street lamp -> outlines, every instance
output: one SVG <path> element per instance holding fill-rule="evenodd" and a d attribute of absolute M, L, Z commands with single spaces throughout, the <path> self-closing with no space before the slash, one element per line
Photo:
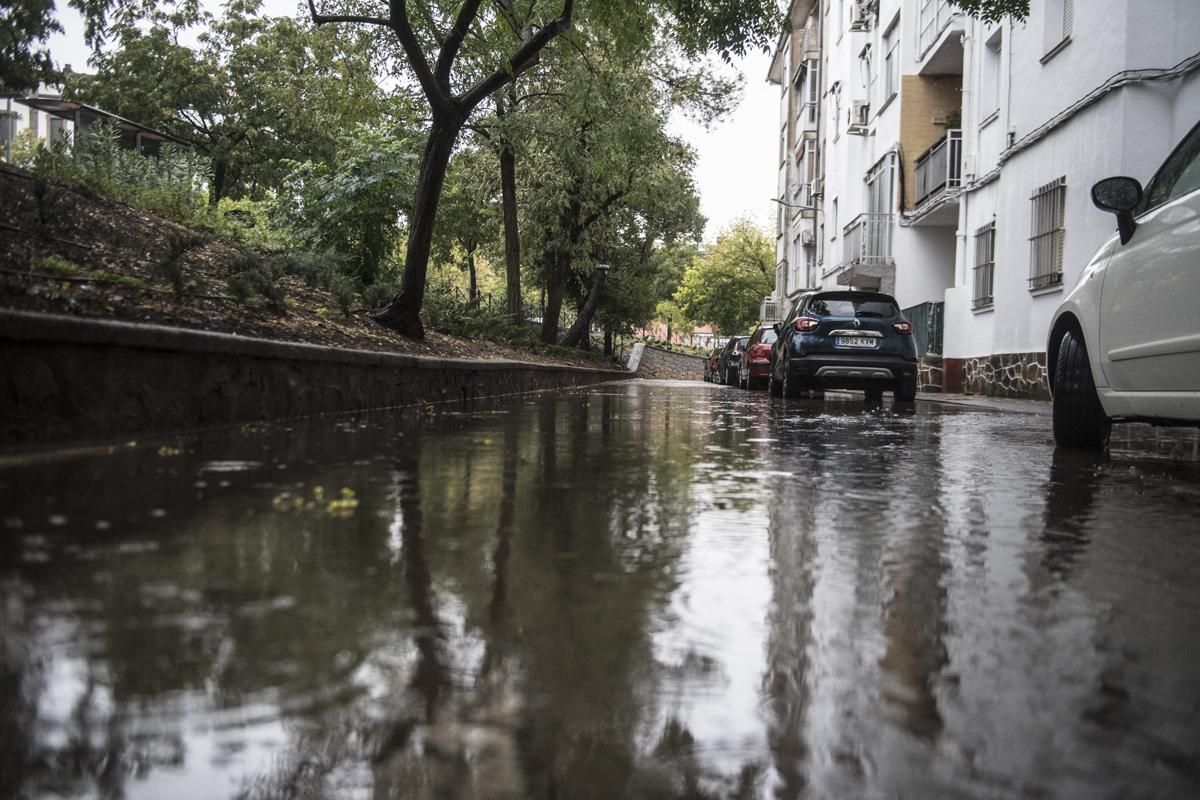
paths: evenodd
<path fill-rule="evenodd" d="M 778 198 L 769 198 L 770 201 L 785 207 L 795 209 L 817 212 L 822 211 L 822 209 L 816 206 L 808 205 L 803 205 L 791 203 Z"/>

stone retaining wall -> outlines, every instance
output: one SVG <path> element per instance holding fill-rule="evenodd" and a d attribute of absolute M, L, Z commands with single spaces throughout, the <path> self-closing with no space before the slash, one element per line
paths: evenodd
<path fill-rule="evenodd" d="M 218 333 L 0 310 L 0 445 L 64 441 L 379 408 L 586 385 L 629 377 L 625 372 L 516 362 L 442 359 L 284 343 Z"/>
<path fill-rule="evenodd" d="M 702 381 L 704 376 L 704 357 L 671 351 L 647 345 L 642 351 L 640 361 L 636 369 L 636 376 L 644 378 Z"/>
<path fill-rule="evenodd" d="M 925 355 L 918 360 L 918 392 L 925 393 L 941 393 L 944 389 L 944 376 L 943 359 L 939 356 Z"/>

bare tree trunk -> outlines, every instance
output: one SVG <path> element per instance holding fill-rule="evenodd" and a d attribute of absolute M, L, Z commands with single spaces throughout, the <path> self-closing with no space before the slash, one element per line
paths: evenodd
<path fill-rule="evenodd" d="M 606 270 L 602 269 L 595 269 L 592 286 L 586 301 L 574 323 L 560 341 L 560 345 L 570 347 L 580 346 L 583 341 L 587 340 L 591 321 L 598 307 L 601 294 L 605 282 Z M 590 349 L 590 339 L 587 346 L 583 349 Z"/>
<path fill-rule="evenodd" d="M 565 255 L 555 252 L 551 257 L 549 274 L 547 279 L 545 308 L 543 314 L 542 333 L 541 337 L 543 342 L 547 344 L 557 343 L 559 320 L 562 304 L 565 294 L 566 270 L 562 262 L 566 260 Z"/>
<path fill-rule="evenodd" d="M 499 161 L 501 180 L 505 262 L 506 268 L 506 299 L 509 312 L 516 323 L 520 323 L 523 319 L 521 304 L 520 248 L 516 186 L 515 152 L 510 142 L 504 139 L 499 150 Z M 496 100 L 497 115 L 502 117 L 505 112 L 502 99 L 498 96 Z"/>
<path fill-rule="evenodd" d="M 473 305 L 477 304 L 479 297 L 475 256 L 477 245 L 473 243 L 467 248 L 467 262 L 469 282 L 468 293 L 470 303 Z"/>
<path fill-rule="evenodd" d="M 434 224 L 450 156 L 462 124 L 460 120 L 450 121 L 434 119 L 422 158 L 415 201 L 410 223 L 401 291 L 375 319 L 381 324 L 413 338 L 424 338 L 424 333 L 419 314 L 423 302 Z"/>

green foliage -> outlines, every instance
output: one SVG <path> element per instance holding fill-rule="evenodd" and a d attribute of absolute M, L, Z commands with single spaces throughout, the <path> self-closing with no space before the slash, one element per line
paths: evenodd
<path fill-rule="evenodd" d="M 237 303 L 243 304 L 256 296 L 262 298 L 268 307 L 281 312 L 286 306 L 286 290 L 281 282 L 285 274 L 286 261 L 282 259 L 264 258 L 254 253 L 244 250 L 231 262 L 227 279 L 228 290 Z"/>
<path fill-rule="evenodd" d="M 218 203 L 216 214 L 211 221 L 217 231 L 247 246 L 257 249 L 272 251 L 284 251 L 292 245 L 292 239 L 286 230 L 273 224 L 272 213 L 275 204 L 273 200 L 233 199 L 224 196 Z"/>
<path fill-rule="evenodd" d="M 191 249 L 207 243 L 207 238 L 193 234 L 173 234 L 168 237 L 168 253 L 154 265 L 154 272 L 171 286 L 177 301 L 181 300 L 186 288 L 186 276 L 183 264 L 183 256 Z"/>
<path fill-rule="evenodd" d="M 48 51 L 43 46 L 51 34 L 63 30 L 54 17 L 54 0 L 20 0 L 13 3 L 5 3 L 3 12 L 0 16 L 0 88 L 15 91 L 36 90 L 40 83 L 52 81 L 54 75 L 54 68 Z"/>
<path fill-rule="evenodd" d="M 79 184 L 118 201 L 152 211 L 185 223 L 206 220 L 208 205 L 203 183 L 206 166 L 203 157 L 189 150 L 164 143 L 158 156 L 146 156 L 122 146 L 118 128 L 102 123 L 90 127 L 74 141 L 63 139 L 50 147 L 40 146 L 32 158 L 32 170 L 41 178 L 71 184 Z"/>
<path fill-rule="evenodd" d="M 74 262 L 58 256 L 50 254 L 37 256 L 30 260 L 30 270 L 37 273 L 59 277 L 75 277 L 82 274 L 83 268 Z"/>
<path fill-rule="evenodd" d="M 108 32 L 116 45 L 94 56 L 95 75 L 71 74 L 64 87 L 64 96 L 93 104 L 195 143 L 212 161 L 212 196 L 263 197 L 278 186 L 287 169 L 284 159 L 328 161 L 336 148 L 338 134 L 358 123 L 376 123 L 386 115 L 388 99 L 374 73 L 370 37 L 360 30 L 316 29 L 303 19 L 263 17 L 255 0 L 227 3 L 218 18 L 196 8 L 172 15 L 139 7 L 117 17 Z M 138 7 L 140 0 L 123 0 Z"/>
<path fill-rule="evenodd" d="M 688 319 L 696 323 L 708 323 L 724 334 L 733 334 L 748 330 L 756 321 L 761 300 L 772 290 L 774 281 L 774 248 L 770 238 L 750 222 L 743 219 L 721 234 L 715 244 L 706 248 L 704 253 L 696 258 L 687 271 L 674 299 Z"/>
<path fill-rule="evenodd" d="M 276 204 L 277 218 L 292 231 L 303 246 L 312 249 L 330 249 L 348 258 L 352 274 L 361 284 L 369 286 L 383 276 L 400 240 L 400 215 L 407 211 L 406 202 L 412 195 L 415 179 L 416 157 L 410 140 L 394 132 L 359 126 L 342 140 L 334 162 L 292 162 Z"/>
<path fill-rule="evenodd" d="M 1006 16 L 1011 16 L 1017 20 L 1023 20 L 1028 16 L 1030 9 L 1030 0 L 950 0 L 951 3 L 970 15 L 991 23 L 997 22 Z"/>

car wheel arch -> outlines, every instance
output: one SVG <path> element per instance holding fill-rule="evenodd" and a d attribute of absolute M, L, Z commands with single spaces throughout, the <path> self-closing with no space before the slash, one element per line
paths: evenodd
<path fill-rule="evenodd" d="M 1046 354 L 1047 359 L 1046 378 L 1049 390 L 1053 392 L 1054 381 L 1057 368 L 1058 353 L 1062 339 L 1069 332 L 1074 332 L 1086 347 L 1087 343 L 1082 324 L 1075 314 L 1068 312 L 1059 316 L 1053 324 L 1048 340 Z"/>

